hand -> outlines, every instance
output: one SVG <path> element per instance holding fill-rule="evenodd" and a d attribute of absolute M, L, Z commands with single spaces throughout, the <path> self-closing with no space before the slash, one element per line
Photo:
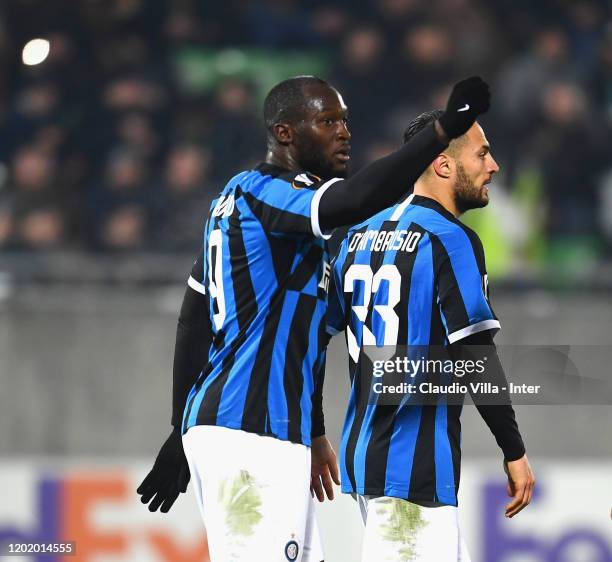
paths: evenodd
<path fill-rule="evenodd" d="M 312 439 L 311 456 L 311 496 L 316 496 L 320 503 L 325 500 L 324 491 L 330 501 L 334 499 L 333 483 L 340 484 L 337 460 L 337 456 L 325 435 Z"/>
<path fill-rule="evenodd" d="M 167 513 L 180 493 L 185 493 L 190 477 L 189 467 L 184 453 L 181 433 L 176 427 L 162 446 L 152 469 L 137 489 L 137 493 L 142 496 L 140 501 L 145 504 L 151 502 L 147 508 L 152 512 L 156 511 L 161 506 L 160 512 Z"/>
<path fill-rule="evenodd" d="M 449 139 L 457 138 L 467 132 L 476 120 L 479 115 L 485 113 L 490 108 L 490 93 L 488 84 L 479 77 L 474 76 L 455 84 L 449 98 L 445 112 L 439 119 L 439 123 Z"/>
<path fill-rule="evenodd" d="M 505 510 L 505 516 L 510 518 L 517 514 L 529 504 L 531 500 L 535 481 L 534 475 L 526 455 L 517 460 L 508 462 L 504 460 L 504 469 L 508 477 L 507 493 L 509 497 L 513 497 L 513 501 L 506 505 Z"/>

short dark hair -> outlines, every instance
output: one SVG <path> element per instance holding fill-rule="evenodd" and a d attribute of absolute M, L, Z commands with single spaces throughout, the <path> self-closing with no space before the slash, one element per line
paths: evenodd
<path fill-rule="evenodd" d="M 422 113 L 412 120 L 404 132 L 403 139 L 404 145 L 413 137 L 424 129 L 428 125 L 432 124 L 442 116 L 443 111 L 438 109 L 427 111 Z"/>
<path fill-rule="evenodd" d="M 265 98 L 263 112 L 266 129 L 270 132 L 272 128 L 275 124 L 283 121 L 294 122 L 301 114 L 307 101 L 304 94 L 304 89 L 309 86 L 314 85 L 326 85 L 331 87 L 328 82 L 316 76 L 307 75 L 290 78 L 279 83 L 272 88 Z"/>

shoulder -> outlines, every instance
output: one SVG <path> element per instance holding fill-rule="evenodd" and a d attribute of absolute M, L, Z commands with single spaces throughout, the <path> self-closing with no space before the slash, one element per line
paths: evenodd
<path fill-rule="evenodd" d="M 475 255 L 483 255 L 483 249 L 482 243 L 477 233 L 458 219 L 449 214 L 441 214 L 434 211 L 423 226 L 427 230 L 431 237 L 437 238 L 443 245 L 448 252 L 459 253 L 469 252 Z"/>
<path fill-rule="evenodd" d="M 458 220 L 457 219 L 457 224 L 461 229 L 465 235 L 463 244 L 466 250 L 471 250 L 474 254 L 479 262 L 484 262 L 484 248 L 481 240 L 478 234 L 472 229 Z"/>
<path fill-rule="evenodd" d="M 247 173 L 250 187 L 255 188 L 265 186 L 269 184 L 286 184 L 287 186 L 297 190 L 305 189 L 314 190 L 323 182 L 319 177 L 306 171 L 291 171 L 266 163 L 261 163 Z"/>
<path fill-rule="evenodd" d="M 382 210 L 362 222 L 352 226 L 347 233 L 347 238 L 351 237 L 354 233 L 366 231 L 366 230 L 379 229 L 382 224 L 391 219 L 395 206 L 393 206 Z"/>
<path fill-rule="evenodd" d="M 485 255 L 482 243 L 477 233 L 457 219 L 453 219 L 429 231 L 430 239 L 433 239 L 432 243 L 437 249 L 436 253 L 442 259 L 450 259 L 454 266 L 461 267 L 475 268 L 482 273 L 486 273 Z"/>

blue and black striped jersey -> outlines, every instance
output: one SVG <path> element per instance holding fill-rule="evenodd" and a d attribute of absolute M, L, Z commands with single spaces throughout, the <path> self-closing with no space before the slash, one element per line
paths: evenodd
<path fill-rule="evenodd" d="M 202 255 L 197 259 L 188 283 L 192 288 L 208 295 L 213 336 L 207 366 L 198 378 L 188 397 L 183 417 L 182 432 L 195 425 L 218 425 L 310 445 L 313 413 L 312 401 L 315 390 L 322 382 L 324 365 L 325 317 L 330 269 L 326 243 L 318 223 L 318 206 L 322 193 L 340 178 L 323 182 L 311 174 L 290 172 L 263 163 L 255 169 L 235 175 L 213 203 L 205 226 Z"/>
<path fill-rule="evenodd" d="M 484 252 L 478 236 L 434 200 L 413 194 L 401 203 L 383 211 L 348 232 L 333 266 L 328 311 L 328 332 L 334 334 L 346 329 L 351 381 L 351 393 L 340 445 L 342 491 L 403 498 L 408 500 L 456 505 L 460 471 L 460 405 L 416 405 L 404 400 L 399 406 L 377 405 L 361 387 L 359 364 L 364 345 L 445 346 L 482 330 L 498 330 L 500 325 L 489 304 Z"/>

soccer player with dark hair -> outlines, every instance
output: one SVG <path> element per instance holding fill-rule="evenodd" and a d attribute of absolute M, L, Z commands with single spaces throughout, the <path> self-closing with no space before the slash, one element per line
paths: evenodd
<path fill-rule="evenodd" d="M 334 227 L 357 222 L 398 201 L 451 139 L 464 133 L 488 106 L 488 86 L 476 77 L 455 85 L 446 112 L 397 151 L 347 178 L 351 134 L 347 126 L 347 108 L 340 94 L 325 81 L 308 75 L 283 81 L 272 89 L 263 104 L 268 143 L 265 162 L 232 178 L 211 205 L 204 229 L 204 243 L 190 276 L 179 319 L 174 362 L 172 432 L 161 449 L 153 467 L 137 491 L 151 511 L 168 511 L 192 475 L 197 498 L 206 526 L 212 562 L 274 562 L 287 561 L 318 562 L 323 559 L 309 489 L 322 500 L 324 491 L 332 499 L 332 480 L 338 481 L 335 453 L 326 438 L 321 404 L 326 342 L 325 323 L 330 265 L 325 241 Z"/>
<path fill-rule="evenodd" d="M 457 219 L 463 212 L 488 205 L 488 184 L 499 169 L 480 124 L 474 123 L 467 132 L 451 141 L 448 147 L 439 153 L 415 183 L 412 195 L 349 230 L 333 266 L 328 311 L 328 333 L 334 334 L 346 329 L 351 381 L 351 393 L 340 445 L 342 492 L 356 494 L 365 524 L 362 562 L 401 561 L 469 562 L 469 556 L 459 529 L 456 504 L 460 473 L 460 417 L 463 394 L 456 403 L 445 398 L 435 403 L 427 402 L 425 394 L 407 394 L 383 403 L 375 388 L 366 353 L 368 346 L 406 346 L 406 357 L 432 357 L 435 350 L 443 350 L 449 359 L 483 360 L 487 356 L 486 380 L 498 382 L 500 388 L 508 385 L 493 343 L 493 335 L 501 326 L 490 305 L 483 247 L 476 233 Z M 502 450 L 511 501 L 506 507 L 506 517 L 513 517 L 530 502 L 534 480 L 507 392 L 497 405 L 484 397 L 473 395 L 476 406 Z M 438 119 L 444 126 L 444 112 L 432 110 L 417 117 L 407 129 L 403 140 L 408 144 Z M 433 373 L 428 380 L 452 380 L 453 374 L 443 375 Z"/>

